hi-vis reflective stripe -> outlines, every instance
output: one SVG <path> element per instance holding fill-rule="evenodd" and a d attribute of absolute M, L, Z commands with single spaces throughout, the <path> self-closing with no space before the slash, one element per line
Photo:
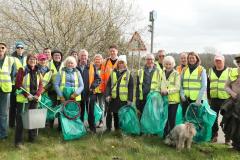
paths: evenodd
<path fill-rule="evenodd" d="M 194 91 L 198 91 L 202 88 L 194 88 L 190 87 L 192 88 L 183 87 L 183 89 L 185 89 Z"/>
<path fill-rule="evenodd" d="M 7 72 L 0 72 L 0 75 L 9 75 L 9 73 Z"/>
<path fill-rule="evenodd" d="M 183 82 L 201 82 L 201 80 L 199 79 L 183 79 Z"/>
<path fill-rule="evenodd" d="M 209 89 L 213 90 L 224 91 L 226 90 L 224 88 L 213 87 Z"/>
<path fill-rule="evenodd" d="M 211 82 L 215 82 L 224 83 L 227 81 L 225 80 L 212 79 Z"/>
<path fill-rule="evenodd" d="M 0 82 L 13 82 L 10 80 L 2 80 L 0 77 Z"/>

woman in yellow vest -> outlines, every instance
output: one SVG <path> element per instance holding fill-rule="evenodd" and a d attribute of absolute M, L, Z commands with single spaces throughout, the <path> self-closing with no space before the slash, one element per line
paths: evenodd
<path fill-rule="evenodd" d="M 214 57 L 214 67 L 213 67 L 209 69 L 208 78 L 208 87 L 207 91 L 208 95 L 208 98 L 210 102 L 211 109 L 215 111 L 217 113 L 217 117 L 214 124 L 212 128 L 212 142 L 217 142 L 218 132 L 219 129 L 218 124 L 218 117 L 221 105 L 224 104 L 225 101 L 230 98 L 230 95 L 226 92 L 224 88 L 225 84 L 229 78 L 230 68 L 226 67 L 225 64 L 225 59 L 223 55 L 219 55 L 219 54 Z M 225 143 L 229 143 L 229 140 L 225 138 Z"/>
<path fill-rule="evenodd" d="M 107 125 L 107 131 L 111 131 L 112 123 L 112 115 L 113 113 L 115 131 L 119 129 L 119 124 L 118 113 L 119 109 L 125 105 L 131 105 L 133 101 L 133 89 L 134 85 L 133 82 L 133 78 L 130 72 L 127 68 L 127 62 L 126 55 L 122 55 L 118 57 L 117 68 L 112 71 L 110 75 L 110 77 L 107 84 L 106 93 L 106 100 L 109 104 L 109 106 L 107 116 L 107 122 L 106 127 Z"/>
<path fill-rule="evenodd" d="M 20 68 L 17 74 L 16 79 L 16 88 L 19 89 L 22 87 L 30 93 L 30 94 L 27 93 L 23 91 L 19 95 L 18 93 L 16 97 L 17 105 L 17 114 L 16 121 L 15 140 L 15 146 L 17 147 L 21 147 L 23 142 L 23 127 L 21 114 L 22 112 L 25 108 L 32 109 L 36 109 L 37 107 L 38 102 L 37 102 L 43 90 L 42 79 L 41 75 L 38 70 L 37 65 L 37 57 L 33 54 L 28 54 L 27 59 L 27 64 L 24 68 Z M 36 134 L 36 129 L 34 129 L 28 131 L 29 135 L 29 141 L 32 142 L 34 141 Z"/>
<path fill-rule="evenodd" d="M 165 83 L 166 84 L 161 86 L 161 94 L 164 96 L 168 96 L 168 103 L 169 101 L 168 110 L 168 121 L 167 121 L 164 134 L 166 135 L 174 128 L 175 124 L 176 114 L 180 100 L 180 92 L 179 94 L 180 88 L 180 77 L 177 71 L 174 69 L 175 65 L 175 61 L 173 57 L 171 56 L 166 56 L 163 61 L 164 70 L 163 71 L 163 79 L 166 79 Z"/>
<path fill-rule="evenodd" d="M 206 71 L 203 66 L 199 65 L 201 64 L 201 62 L 200 58 L 197 53 L 193 52 L 189 52 L 188 54 L 187 61 L 188 59 L 188 64 L 183 70 L 181 76 L 181 80 L 180 93 L 182 104 L 182 108 L 183 116 L 185 116 L 185 113 L 189 104 L 195 102 L 197 106 L 198 105 L 200 106 L 202 102 L 203 99 L 206 99 L 207 79 Z"/>

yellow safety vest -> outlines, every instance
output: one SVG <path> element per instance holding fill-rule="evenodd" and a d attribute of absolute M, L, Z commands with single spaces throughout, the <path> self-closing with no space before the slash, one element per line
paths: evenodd
<path fill-rule="evenodd" d="M 127 101 L 128 99 L 128 85 L 130 76 L 130 72 L 128 69 L 123 75 L 121 78 L 120 84 L 119 87 L 119 97 L 121 101 Z M 115 71 L 114 70 L 111 74 L 111 81 L 112 85 L 111 83 L 112 93 L 112 98 L 116 98 L 117 96 L 117 86 L 118 80 L 117 75 Z"/>
<path fill-rule="evenodd" d="M 156 68 L 153 74 L 151 82 L 150 91 L 156 91 L 160 92 L 161 83 L 162 79 L 162 72 L 157 68 Z M 138 69 L 139 85 L 139 99 L 142 100 L 143 100 L 143 94 L 142 87 L 144 76 L 144 69 L 140 69 L 139 71 Z"/>
<path fill-rule="evenodd" d="M 190 71 L 188 66 L 184 71 L 183 76 L 183 87 L 185 96 L 191 99 L 192 100 L 197 100 L 199 93 L 199 92 L 201 88 L 201 74 L 203 69 L 202 69 L 203 67 L 202 66 L 198 66 L 190 75 Z M 199 71 L 199 70 L 201 70 L 200 74 Z"/>
<path fill-rule="evenodd" d="M 62 70 L 60 73 L 61 79 L 60 89 L 63 93 L 63 90 L 66 84 L 66 71 Z M 75 85 L 74 87 L 76 91 L 77 90 L 79 85 L 78 76 L 77 72 L 79 71 L 74 71 L 74 75 Z M 81 101 L 81 95 L 80 95 L 76 97 L 75 100 L 76 101 Z M 60 99 L 60 97 L 57 98 Z"/>
<path fill-rule="evenodd" d="M 51 62 L 49 64 L 49 68 L 52 72 L 52 79 L 54 84 L 56 77 L 56 76 L 59 71 L 60 73 L 63 67 L 63 63 L 61 63 L 59 70 L 58 72 L 53 62 L 53 60 L 51 60 Z"/>
<path fill-rule="evenodd" d="M 23 66 L 19 59 L 16 57 L 11 57 L 14 59 L 14 63 L 16 66 L 17 72 L 19 68 L 23 68 Z M 17 76 L 13 77 L 12 81 L 12 85 L 15 85 L 16 77 Z"/>
<path fill-rule="evenodd" d="M 23 77 L 22 87 L 27 91 L 30 92 L 30 75 L 29 73 Z M 22 94 L 17 94 L 16 99 L 17 102 L 22 103 L 28 103 L 28 99 Z M 41 77 L 41 75 L 39 74 L 37 74 L 37 90 L 39 85 L 39 84 Z"/>
<path fill-rule="evenodd" d="M 14 58 L 13 57 L 5 56 L 5 58 L 3 64 L 1 69 L 0 67 L 0 87 L 3 92 L 8 93 L 12 91 L 12 81 L 11 76 L 12 66 L 14 62 Z"/>
<path fill-rule="evenodd" d="M 53 72 L 51 70 L 49 71 L 43 75 L 43 80 L 42 81 L 44 89 L 50 82 L 52 77 Z"/>
<path fill-rule="evenodd" d="M 154 63 L 156 67 L 156 68 L 160 70 L 161 73 L 163 70 L 159 64 L 158 60 L 157 62 L 156 60 L 155 63 Z M 164 67 L 163 66 L 163 68 L 164 68 Z"/>
<path fill-rule="evenodd" d="M 175 85 L 176 81 L 179 81 L 180 83 L 180 78 L 178 72 L 176 70 L 172 70 L 174 71 L 169 75 L 168 79 L 166 79 L 166 87 L 167 89 L 171 89 L 176 87 Z M 180 102 L 180 87 L 178 92 L 168 94 L 168 98 L 169 104 L 175 104 Z M 165 76 L 165 72 L 163 72 L 164 77 Z"/>
<path fill-rule="evenodd" d="M 217 77 L 212 68 L 210 69 L 209 70 L 210 87 L 210 97 L 212 98 L 227 99 L 231 96 L 224 90 L 226 89 L 224 89 L 226 81 L 230 78 L 229 77 L 230 68 L 227 68 L 224 70 L 219 78 Z"/>

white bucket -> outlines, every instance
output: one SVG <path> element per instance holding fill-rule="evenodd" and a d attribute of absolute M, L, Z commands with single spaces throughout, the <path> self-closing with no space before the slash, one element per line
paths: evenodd
<path fill-rule="evenodd" d="M 22 116 L 23 128 L 26 129 L 30 129 L 45 128 L 46 119 L 47 115 L 47 109 L 43 108 L 45 109 L 31 109 L 23 113 L 22 112 Z"/>

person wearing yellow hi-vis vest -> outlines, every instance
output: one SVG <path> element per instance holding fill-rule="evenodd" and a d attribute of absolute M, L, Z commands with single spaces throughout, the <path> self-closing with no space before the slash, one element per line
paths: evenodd
<path fill-rule="evenodd" d="M 17 147 L 21 147 L 23 143 L 23 129 L 22 114 L 23 110 L 28 109 L 36 109 L 38 104 L 38 100 L 43 91 L 42 78 L 37 66 L 37 57 L 33 54 L 28 54 L 27 57 L 27 64 L 24 68 L 20 68 L 17 74 L 16 79 L 16 88 L 19 92 L 16 97 L 17 105 L 16 127 L 15 134 L 15 146 Z M 34 141 L 37 134 L 37 129 L 33 129 L 28 131 L 29 135 L 28 134 L 28 139 L 31 143 L 32 142 Z M 20 88 L 24 88 L 27 92 L 26 92 Z"/>
<path fill-rule="evenodd" d="M 166 55 L 166 54 L 165 50 L 159 50 L 157 53 L 157 57 L 158 61 L 155 62 L 156 68 L 157 68 L 161 71 L 162 71 L 164 67 L 163 64 L 163 60 Z"/>
<path fill-rule="evenodd" d="M 180 95 L 182 103 L 182 109 L 183 117 L 185 117 L 185 115 L 188 105 L 194 102 L 198 105 L 200 106 L 202 104 L 202 100 L 206 97 L 207 81 L 207 78 L 206 71 L 203 66 L 200 65 L 201 61 L 200 58 L 197 53 L 193 52 L 189 52 L 188 54 L 187 61 L 188 59 L 188 64 L 183 70 L 181 76 Z"/>
<path fill-rule="evenodd" d="M 167 96 L 168 98 L 168 120 L 166 124 L 164 134 L 167 135 L 168 135 L 173 128 L 174 128 L 176 119 L 176 115 L 180 101 L 180 77 L 177 71 L 174 69 L 175 65 L 175 61 L 173 57 L 171 56 L 166 56 L 163 61 L 164 70 L 163 71 L 163 79 L 165 79 L 165 85 L 164 83 L 161 87 L 161 95 L 163 96 Z"/>
<path fill-rule="evenodd" d="M 89 128 L 92 133 L 96 133 L 95 115 L 94 113 L 95 103 L 97 99 L 96 95 L 95 90 L 99 85 L 101 81 L 101 79 L 96 70 L 96 68 L 94 64 L 89 62 L 88 59 L 88 51 L 84 49 L 81 49 L 79 53 L 79 61 L 77 69 L 79 70 L 83 78 L 84 88 L 84 89 L 81 95 L 82 95 L 82 99 L 80 103 L 81 105 L 81 120 L 84 121 L 84 117 L 85 111 L 88 115 L 88 120 Z"/>
<path fill-rule="evenodd" d="M 118 113 L 119 109 L 125 105 L 132 105 L 133 99 L 133 89 L 134 85 L 133 82 L 133 78 L 130 72 L 127 68 L 127 62 L 126 55 L 120 55 L 118 59 L 117 65 L 116 69 L 115 69 L 111 72 L 110 77 L 107 84 L 106 93 L 106 100 L 109 104 L 109 106 L 106 119 L 107 119 L 107 131 L 111 131 L 112 125 L 112 116 L 113 114 L 114 122 L 114 126 L 115 130 L 119 130 L 119 122 Z"/>
<path fill-rule="evenodd" d="M 139 112 L 140 112 L 140 117 L 142 113 L 146 102 L 147 95 L 152 91 L 156 91 L 160 92 L 161 90 L 161 85 L 164 80 L 162 78 L 162 71 L 157 68 L 154 63 L 155 58 L 154 58 L 153 54 L 147 54 L 146 57 L 146 61 L 145 65 L 143 69 L 138 70 L 137 76 L 136 95 L 136 106 Z"/>
<path fill-rule="evenodd" d="M 229 75 L 231 70 L 232 69 L 225 66 L 225 58 L 223 55 L 217 54 L 214 58 L 214 67 L 210 68 L 208 74 L 208 82 L 207 93 L 210 104 L 211 109 L 215 111 L 217 113 L 217 117 L 213 125 L 212 130 L 212 142 L 217 142 L 219 126 L 218 128 L 218 117 L 221 105 L 224 104 L 225 101 L 230 98 L 230 96 L 225 90 L 225 84 L 229 78 Z M 226 143 L 228 140 L 225 139 Z"/>
<path fill-rule="evenodd" d="M 26 60 L 27 56 L 25 50 L 24 51 L 25 46 L 23 42 L 19 41 L 18 40 L 15 44 L 15 48 L 16 50 L 12 53 L 12 57 L 14 57 L 17 69 L 18 68 L 27 66 L 26 65 Z M 10 99 L 9 116 L 9 127 L 11 128 L 15 127 L 16 119 L 16 93 L 15 95 L 16 90 L 15 83 L 15 78 L 14 76 L 13 81 L 12 91 L 10 95 Z"/>
<path fill-rule="evenodd" d="M 9 93 L 11 93 L 12 89 L 12 80 L 16 73 L 16 70 L 13 69 L 16 68 L 16 64 L 14 58 L 7 55 L 6 54 L 7 50 L 7 46 L 6 43 L 2 42 L 0 42 L 0 140 L 3 139 L 7 138 L 8 134 L 7 133 L 7 122 L 8 116 L 7 111 L 8 113 L 8 108 L 7 104 Z"/>

